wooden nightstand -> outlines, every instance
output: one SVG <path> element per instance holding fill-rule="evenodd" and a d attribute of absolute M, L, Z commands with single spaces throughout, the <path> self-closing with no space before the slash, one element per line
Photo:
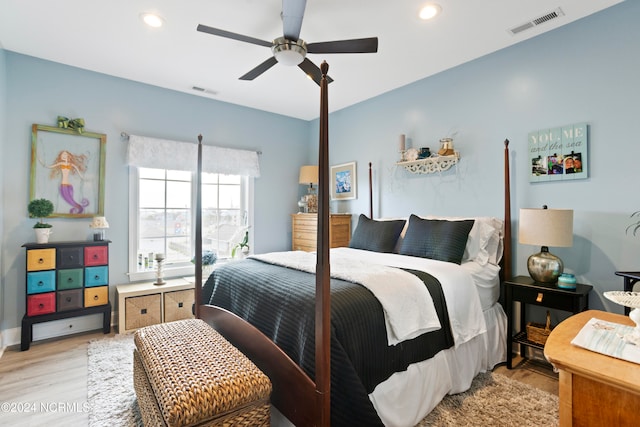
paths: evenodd
<path fill-rule="evenodd" d="M 292 250 L 310 251 L 315 251 L 317 244 L 317 213 L 300 213 L 291 215 L 292 221 Z M 330 214 L 329 222 L 330 234 L 330 248 L 341 247 L 345 247 L 349 245 L 351 234 L 351 214 Z"/>
<path fill-rule="evenodd" d="M 118 332 L 122 334 L 133 331 L 141 327 L 172 321 L 193 318 L 192 308 L 195 299 L 194 288 L 194 283 L 184 279 L 172 279 L 167 281 L 165 285 L 155 285 L 151 282 L 120 285 L 116 287 L 118 319 Z"/>
<path fill-rule="evenodd" d="M 588 309 L 588 300 L 592 285 L 577 284 L 575 290 L 557 288 L 556 284 L 545 284 L 536 282 L 528 276 L 518 276 L 504 282 L 505 292 L 505 310 L 507 317 L 507 368 L 511 370 L 513 357 L 512 348 L 514 341 L 520 345 L 520 353 L 524 358 L 525 346 L 536 348 L 543 351 L 545 346 L 526 339 L 526 304 L 542 306 L 553 309 L 563 310 L 575 314 Z M 521 306 L 520 313 L 520 332 L 513 334 L 513 302 L 520 302 Z"/>

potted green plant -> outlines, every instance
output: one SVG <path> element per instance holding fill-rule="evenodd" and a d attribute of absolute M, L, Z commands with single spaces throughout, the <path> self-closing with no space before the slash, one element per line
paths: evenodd
<path fill-rule="evenodd" d="M 48 243 L 48 240 L 51 233 L 52 224 L 44 222 L 44 218 L 48 217 L 54 212 L 54 206 L 51 201 L 43 198 L 31 200 L 28 206 L 29 218 L 39 218 L 40 220 L 33 225 L 36 232 L 36 239 L 37 243 Z"/>
<path fill-rule="evenodd" d="M 231 253 L 231 257 L 235 259 L 237 251 L 239 248 L 244 257 L 245 256 L 249 253 L 249 248 L 248 241 L 249 239 L 248 230 L 245 230 L 245 233 L 242 241 L 234 246 Z"/>
<path fill-rule="evenodd" d="M 630 230 L 632 232 L 635 237 L 640 230 L 640 219 L 635 222 L 631 224 L 626 228 L 626 229 L 627 234 Z M 640 211 L 636 211 L 631 214 L 630 218 L 640 218 Z"/>

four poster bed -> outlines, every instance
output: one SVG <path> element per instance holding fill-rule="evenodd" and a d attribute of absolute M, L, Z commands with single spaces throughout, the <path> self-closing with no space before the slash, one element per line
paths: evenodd
<path fill-rule="evenodd" d="M 505 141 L 505 220 L 493 218 L 430 218 L 411 215 L 408 220 L 374 220 L 371 201 L 369 218 L 361 214 L 349 248 L 331 249 L 331 266 L 329 260 L 329 172 L 328 155 L 327 64 L 323 62 L 321 88 L 317 254 L 297 252 L 263 254 L 219 266 L 202 286 L 201 268 L 196 264 L 196 316 L 206 321 L 246 355 L 271 379 L 273 385 L 272 404 L 296 426 L 383 425 L 412 426 L 425 416 L 446 394 L 466 391 L 477 373 L 491 369 L 506 358 L 506 318 L 498 300 L 500 292 L 500 276 L 510 276 L 511 249 L 508 141 Z M 200 197 L 198 193 L 196 227 L 196 261 L 201 260 L 201 238 Z M 198 155 L 198 176 L 202 158 Z"/>

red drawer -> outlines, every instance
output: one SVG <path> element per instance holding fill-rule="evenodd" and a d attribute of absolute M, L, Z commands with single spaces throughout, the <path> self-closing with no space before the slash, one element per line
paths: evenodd
<path fill-rule="evenodd" d="M 108 264 L 108 246 L 88 246 L 84 248 L 84 266 L 91 266 L 104 265 Z"/>
<path fill-rule="evenodd" d="M 49 293 L 37 294 L 27 296 L 27 316 L 33 316 L 51 313 L 54 313 L 56 310 L 56 295 L 54 291 Z"/>

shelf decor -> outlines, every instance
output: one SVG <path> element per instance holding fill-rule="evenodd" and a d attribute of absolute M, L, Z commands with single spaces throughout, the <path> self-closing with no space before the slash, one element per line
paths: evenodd
<path fill-rule="evenodd" d="M 459 152 L 455 151 L 453 155 L 440 156 L 436 155 L 422 159 L 418 159 L 409 161 L 402 161 L 395 163 L 399 166 L 402 166 L 408 171 L 415 174 L 430 174 L 438 172 L 443 172 L 449 169 L 456 164 L 457 164 L 460 158 Z"/>

